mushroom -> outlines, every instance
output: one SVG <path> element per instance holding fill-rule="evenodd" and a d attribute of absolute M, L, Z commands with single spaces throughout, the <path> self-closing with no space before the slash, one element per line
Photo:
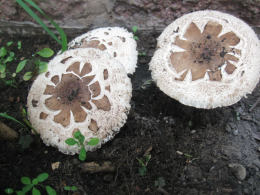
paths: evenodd
<path fill-rule="evenodd" d="M 127 31 L 126 29 L 118 27 L 105 27 L 103 28 L 98 28 L 88 32 L 76 38 L 69 43 L 69 48 L 86 48 L 90 47 L 99 49 L 107 52 L 121 63 L 125 68 L 127 73 L 134 74 L 137 62 L 137 56 L 138 54 L 136 48 L 136 42 L 133 37 L 133 34 Z"/>
<path fill-rule="evenodd" d="M 187 14 L 177 19 L 166 28 L 158 38 L 157 49 L 149 65 L 153 79 L 162 91 L 171 97 L 186 105 L 195 107 L 208 109 L 231 105 L 237 102 L 243 97 L 252 92 L 259 80 L 260 70 L 260 46 L 258 38 L 252 29 L 245 23 L 241 20 L 231 15 L 217 11 L 205 10 L 207 11 L 200 11 Z"/>
<path fill-rule="evenodd" d="M 92 137 L 97 137 L 100 141 L 97 146 L 86 146 L 86 151 L 94 150 L 114 137 L 119 131 L 126 121 L 128 112 L 130 108 L 130 102 L 132 91 L 131 82 L 126 73 L 122 65 L 108 54 L 97 49 L 91 48 L 82 48 L 69 50 L 57 56 L 50 61 L 48 65 L 48 71 L 44 74 L 39 75 L 32 85 L 28 97 L 27 102 L 29 119 L 32 125 L 39 133 L 43 141 L 47 145 L 51 145 L 56 147 L 62 152 L 68 154 L 73 154 L 79 152 L 77 147 L 66 145 L 65 140 L 72 137 L 75 132 L 79 130 L 84 135 L 86 144 Z"/>

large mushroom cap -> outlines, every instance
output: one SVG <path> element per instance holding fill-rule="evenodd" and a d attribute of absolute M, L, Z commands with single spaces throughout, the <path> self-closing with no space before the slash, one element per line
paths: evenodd
<path fill-rule="evenodd" d="M 88 32 L 76 38 L 69 43 L 69 48 L 85 48 L 90 47 L 99 49 L 107 52 L 121 63 L 125 68 L 127 73 L 134 74 L 137 62 L 137 57 L 138 53 L 136 49 L 137 46 L 132 33 L 128 32 L 126 29 L 118 27 L 105 27 L 103 28 L 98 28 Z"/>
<path fill-rule="evenodd" d="M 51 60 L 48 65 L 48 73 L 39 75 L 33 84 L 29 93 L 27 102 L 29 118 L 32 125 L 39 133 L 45 144 L 55 146 L 63 153 L 73 154 L 78 152 L 78 148 L 73 146 L 68 146 L 65 142 L 66 139 L 73 137 L 73 135 L 78 129 L 85 137 L 85 142 L 87 142 L 92 138 L 97 136 L 100 140 L 100 144 L 95 147 L 86 146 L 86 150 L 92 150 L 111 139 L 116 134 L 126 121 L 128 112 L 130 108 L 130 101 L 132 89 L 131 83 L 122 65 L 107 54 L 99 50 L 90 48 L 77 49 L 69 50 Z"/>
<path fill-rule="evenodd" d="M 184 104 L 200 108 L 212 108 L 231 105 L 238 101 L 247 94 L 252 92 L 259 80 L 260 70 L 260 46 L 258 38 L 252 29 L 245 23 L 241 20 L 228 14 L 215 11 L 206 10 L 191 13 L 183 16 L 171 23 L 163 32 L 158 39 L 157 49 L 150 63 L 150 69 L 152 72 L 152 77 L 163 92 Z"/>

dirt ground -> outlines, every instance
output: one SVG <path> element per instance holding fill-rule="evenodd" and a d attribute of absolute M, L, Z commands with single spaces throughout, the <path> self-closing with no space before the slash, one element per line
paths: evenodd
<path fill-rule="evenodd" d="M 60 194 L 74 194 L 63 190 L 66 185 L 79 187 L 75 194 L 104 195 L 110 194 L 115 195 L 133 195 L 137 194 L 158 195 L 180 194 L 191 195 L 241 194 L 260 195 L 260 103 L 250 113 L 250 109 L 260 96 L 260 84 L 252 94 L 232 106 L 209 110 L 197 109 L 183 105 L 170 98 L 158 89 L 154 83 L 150 82 L 151 76 L 147 67 L 156 46 L 156 42 L 159 32 L 137 34 L 141 38 L 138 42 L 139 51 L 146 51 L 147 55 L 139 57 L 136 73 L 131 77 L 133 85 L 133 96 L 131 102 L 131 109 L 127 122 L 114 139 L 95 152 L 88 152 L 86 162 L 94 162 L 101 164 L 105 161 L 110 161 L 115 171 L 103 171 L 96 173 L 88 173 L 84 168 L 84 163 L 80 162 L 77 156 L 64 155 L 54 148 L 45 146 L 37 136 L 32 136 L 33 140 L 28 148 L 23 149 L 18 141 L 14 142 L 0 141 L 0 195 L 8 186 L 19 190 L 22 186 L 20 180 L 22 176 L 36 177 L 39 173 L 46 172 L 51 176 L 43 184 L 50 185 Z M 0 86 L 0 112 L 6 112 L 17 119 L 22 120 L 20 112 L 22 107 L 26 106 L 26 100 L 31 82 L 20 82 L 18 89 Z M 29 57 L 36 51 L 44 47 L 49 47 L 58 50 L 59 46 L 46 36 L 22 37 L 11 37 L 7 35 L 1 35 L 1 45 L 10 40 L 21 40 L 23 44 L 23 51 L 19 57 Z M 1 118 L 0 120 L 14 129 L 22 136 L 31 135 L 29 131 L 13 122 Z M 151 158 L 147 165 L 147 170 L 144 175 L 140 174 L 140 165 L 137 159 L 141 159 L 150 154 Z M 59 169 L 52 170 L 51 163 L 60 162 Z"/>

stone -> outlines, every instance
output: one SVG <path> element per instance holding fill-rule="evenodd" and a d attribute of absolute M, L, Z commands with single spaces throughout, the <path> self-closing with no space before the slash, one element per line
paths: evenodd
<path fill-rule="evenodd" d="M 231 163 L 228 165 L 235 177 L 240 180 L 244 180 L 246 177 L 246 170 L 244 166 L 240 164 L 236 163 Z"/>

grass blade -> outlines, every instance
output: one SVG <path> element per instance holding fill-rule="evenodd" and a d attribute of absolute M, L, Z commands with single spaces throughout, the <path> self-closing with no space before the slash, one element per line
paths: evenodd
<path fill-rule="evenodd" d="M 39 23 L 46 32 L 55 40 L 60 44 L 62 45 L 61 41 L 57 38 L 57 37 L 43 22 L 28 6 L 21 0 L 16 0 L 17 3 L 32 17 L 35 21 Z"/>
<path fill-rule="evenodd" d="M 23 127 L 27 127 L 25 125 L 13 117 L 8 115 L 7 113 L 0 113 L 0 117 L 2 117 L 13 121 L 23 126 Z"/>

